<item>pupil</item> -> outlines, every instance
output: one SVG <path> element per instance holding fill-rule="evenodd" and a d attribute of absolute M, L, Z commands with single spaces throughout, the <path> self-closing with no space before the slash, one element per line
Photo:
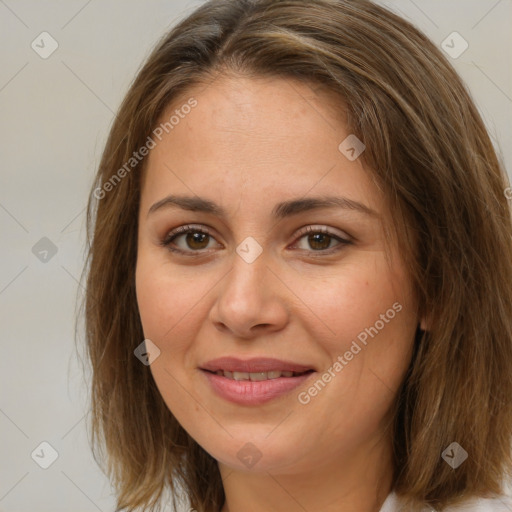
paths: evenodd
<path fill-rule="evenodd" d="M 311 247 L 315 249 L 323 249 L 328 248 L 330 236 L 321 233 L 317 233 L 317 234 L 310 235 L 309 239 Z M 322 244 L 322 240 L 325 242 Z M 325 244 L 326 240 L 328 244 Z"/>
<path fill-rule="evenodd" d="M 189 233 L 187 236 L 187 244 L 192 248 L 200 249 L 204 248 L 204 240 L 210 235 L 208 235 L 204 233 Z M 195 245 L 198 242 L 199 246 Z"/>

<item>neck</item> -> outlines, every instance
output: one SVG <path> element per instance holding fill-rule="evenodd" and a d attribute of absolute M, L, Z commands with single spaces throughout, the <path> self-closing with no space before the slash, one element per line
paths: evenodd
<path fill-rule="evenodd" d="M 297 470 L 269 469 L 256 472 L 242 472 L 219 463 L 226 499 L 221 512 L 303 512 L 310 509 L 320 512 L 379 512 L 391 488 L 393 478 L 392 471 L 392 446 L 390 440 L 382 441 L 371 446 L 361 446 L 355 451 L 334 454 L 334 450 L 322 461 L 317 461 L 308 468 Z"/>

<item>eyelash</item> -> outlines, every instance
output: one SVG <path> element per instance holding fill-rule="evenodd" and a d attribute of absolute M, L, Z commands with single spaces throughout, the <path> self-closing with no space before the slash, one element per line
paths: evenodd
<path fill-rule="evenodd" d="M 192 257 L 203 255 L 205 250 L 195 251 L 191 250 L 187 251 L 174 247 L 171 245 L 174 240 L 180 236 L 191 233 L 201 233 L 209 236 L 213 238 L 212 234 L 205 228 L 203 227 L 191 225 L 185 225 L 175 229 L 167 234 L 163 240 L 161 240 L 160 245 L 172 252 Z M 307 226 L 306 228 L 299 231 L 297 241 L 309 234 L 324 234 L 340 242 L 335 247 L 323 250 L 314 250 L 308 251 L 314 253 L 320 253 L 329 255 L 342 249 L 346 246 L 352 244 L 352 241 L 343 238 L 335 234 L 324 227 Z"/>

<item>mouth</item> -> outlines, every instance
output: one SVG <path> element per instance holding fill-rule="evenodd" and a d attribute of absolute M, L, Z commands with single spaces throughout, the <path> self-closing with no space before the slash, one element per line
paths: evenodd
<path fill-rule="evenodd" d="M 248 359 L 246 360 L 233 357 L 222 357 L 206 362 L 199 368 L 213 373 L 220 372 L 227 373 L 226 377 L 231 378 L 233 374 L 242 374 L 243 378 L 238 380 L 249 380 L 251 374 L 254 374 L 258 378 L 257 374 L 267 374 L 268 378 L 277 378 L 283 374 L 282 376 L 290 377 L 296 374 L 301 374 L 310 371 L 315 371 L 314 367 L 307 365 L 288 361 L 262 357 Z M 278 376 L 276 372 L 280 372 Z M 249 373 L 249 376 L 244 375 Z"/>
<path fill-rule="evenodd" d="M 316 370 L 303 364 L 266 358 L 256 358 L 245 360 L 229 357 L 225 357 L 207 362 L 199 368 L 205 377 L 210 388 L 220 397 L 238 405 L 259 405 L 287 394 L 307 380 Z"/>
<path fill-rule="evenodd" d="M 275 370 L 277 371 L 261 372 L 241 372 L 237 371 L 233 372 L 224 370 L 217 370 L 216 372 L 212 372 L 205 370 L 216 375 L 225 377 L 225 378 L 237 381 L 250 381 L 254 382 L 277 379 L 283 377 L 287 378 L 298 377 L 313 372 L 313 370 L 308 370 L 303 372 L 283 371 Z"/>

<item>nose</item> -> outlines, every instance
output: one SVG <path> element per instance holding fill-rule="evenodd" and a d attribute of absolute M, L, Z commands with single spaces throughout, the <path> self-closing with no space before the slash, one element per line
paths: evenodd
<path fill-rule="evenodd" d="M 237 338 L 249 339 L 278 331 L 284 328 L 289 319 L 289 312 L 286 306 L 286 296 L 287 288 L 273 270 L 268 266 L 268 259 L 264 252 L 254 261 L 249 263 L 235 253 L 232 268 L 219 283 L 218 296 L 210 312 L 210 319 L 217 329 L 226 334 L 228 333 Z"/>

